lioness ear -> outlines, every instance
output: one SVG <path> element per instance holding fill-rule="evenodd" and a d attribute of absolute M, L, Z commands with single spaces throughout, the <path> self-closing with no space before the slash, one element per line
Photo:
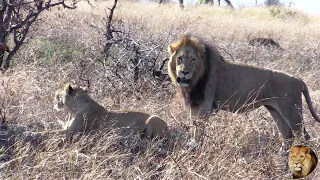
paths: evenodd
<path fill-rule="evenodd" d="M 175 49 L 171 46 L 169 44 L 168 49 L 168 51 L 170 55 L 174 53 L 176 50 L 177 49 Z"/>
<path fill-rule="evenodd" d="M 69 83 L 66 83 L 64 87 L 65 92 L 68 94 L 72 93 L 73 89 Z"/>

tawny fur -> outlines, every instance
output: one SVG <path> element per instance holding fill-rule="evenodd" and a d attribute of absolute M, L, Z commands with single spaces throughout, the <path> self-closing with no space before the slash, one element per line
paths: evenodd
<path fill-rule="evenodd" d="M 288 165 L 289 165 L 293 178 L 301 178 L 305 177 L 311 173 L 316 167 L 318 161 L 317 158 L 315 154 L 308 146 L 298 145 L 299 146 L 294 146 L 290 148 L 289 153 Z"/>
<path fill-rule="evenodd" d="M 95 130 L 101 127 L 120 128 L 120 135 L 125 135 L 131 133 L 138 134 L 142 135 L 143 134 L 149 138 L 159 137 L 162 138 L 168 137 L 169 134 L 168 127 L 165 121 L 154 115 L 150 115 L 142 112 L 126 111 L 128 112 L 118 112 L 108 111 L 103 107 L 93 100 L 83 89 L 79 88 L 73 88 L 67 83 L 63 89 L 57 91 L 55 97 L 56 104 L 54 108 L 59 109 L 65 108 L 69 114 L 69 119 L 65 126 L 65 130 L 68 137 L 75 133 L 86 133 L 90 131 Z"/>
<path fill-rule="evenodd" d="M 172 82 L 179 91 L 187 106 L 191 107 L 193 116 L 198 115 L 201 117 L 207 117 L 212 113 L 213 109 L 221 109 L 239 113 L 255 109 L 261 106 L 265 106 L 273 117 L 284 139 L 292 138 L 295 132 L 297 137 L 302 136 L 302 131 L 304 131 L 304 138 L 308 140 L 310 137 L 302 126 L 302 101 L 301 94 L 303 93 L 309 108 L 314 118 L 320 123 L 320 120 L 315 111 L 312 105 L 306 84 L 300 79 L 288 74 L 278 71 L 255 67 L 247 65 L 225 61 L 216 48 L 201 40 L 190 35 L 184 35 L 176 42 L 168 46 L 170 57 L 168 65 L 168 71 Z"/>

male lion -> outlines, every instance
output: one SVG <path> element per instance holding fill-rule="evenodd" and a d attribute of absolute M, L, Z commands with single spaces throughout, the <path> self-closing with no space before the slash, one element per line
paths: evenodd
<path fill-rule="evenodd" d="M 316 167 L 318 160 L 315 154 L 308 146 L 298 145 L 290 148 L 289 153 L 288 165 L 289 165 L 293 178 L 302 178 L 306 176 L 312 172 Z"/>
<path fill-rule="evenodd" d="M 261 106 L 265 106 L 268 110 L 275 121 L 284 139 L 288 139 L 293 137 L 294 132 L 300 138 L 303 128 L 304 132 L 304 136 L 307 141 L 311 137 L 302 126 L 302 102 L 301 93 L 303 93 L 311 113 L 318 123 L 320 120 L 312 105 L 306 84 L 300 79 L 282 72 L 229 62 L 225 61 L 216 48 L 190 35 L 184 35 L 176 42 L 168 46 L 170 57 L 168 65 L 168 69 L 171 80 L 182 96 L 186 105 L 191 107 L 191 114 L 206 117 L 211 114 L 213 109 L 217 109 L 228 110 L 232 112 L 242 112 L 255 109 Z"/>
<path fill-rule="evenodd" d="M 83 89 L 79 88 L 74 88 L 67 83 L 64 88 L 64 89 L 56 91 L 55 95 L 55 99 L 56 103 L 54 107 L 58 110 L 65 108 L 69 114 L 69 119 L 64 128 L 68 137 L 75 133 L 80 132 L 86 133 L 92 130 L 94 130 L 101 126 L 116 128 L 120 128 L 121 136 L 130 133 L 138 133 L 147 137 L 150 138 L 158 137 L 163 138 L 168 137 L 169 133 L 167 125 L 165 121 L 156 116 L 140 112 L 116 112 L 108 111 L 92 99 L 90 97 Z"/>

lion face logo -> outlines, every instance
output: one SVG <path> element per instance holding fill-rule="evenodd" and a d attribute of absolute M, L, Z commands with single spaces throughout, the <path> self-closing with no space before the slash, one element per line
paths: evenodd
<path fill-rule="evenodd" d="M 302 171 L 303 163 L 307 157 L 307 159 L 309 158 L 310 160 L 311 156 L 309 153 L 310 153 L 310 149 L 304 147 L 297 151 L 297 148 L 292 148 L 290 152 L 290 158 L 292 169 L 294 169 L 296 171 Z"/>
<path fill-rule="evenodd" d="M 296 145 L 298 146 L 291 147 L 289 151 L 289 157 L 288 164 L 292 173 L 294 178 L 301 178 L 306 176 L 312 172 L 315 167 L 317 163 L 316 158 L 317 158 L 315 155 L 308 146 Z"/>

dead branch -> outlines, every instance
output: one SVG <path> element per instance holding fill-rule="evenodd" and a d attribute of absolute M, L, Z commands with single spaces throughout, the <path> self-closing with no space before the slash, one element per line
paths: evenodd
<path fill-rule="evenodd" d="M 118 0 L 114 0 L 114 4 L 113 4 L 112 8 L 107 8 L 110 10 L 110 14 L 107 16 L 106 29 L 106 39 L 107 41 L 104 47 L 104 52 L 107 57 L 108 55 L 108 53 L 110 48 L 112 44 L 112 42 L 110 42 L 113 38 L 113 32 L 115 32 L 113 27 L 112 29 L 112 23 L 113 19 L 114 11 L 116 7 Z"/>
<path fill-rule="evenodd" d="M 8 48 L 0 48 L 0 65 L 2 70 L 4 71 L 8 69 L 10 65 L 10 62 L 16 53 L 24 42 L 30 30 L 30 27 L 36 22 L 39 15 L 45 10 L 47 10 L 53 7 L 60 6 L 70 9 L 76 9 L 75 3 L 77 2 L 73 1 L 70 5 L 65 4 L 65 0 L 8 0 L 6 1 L 2 0 L 0 3 L 0 43 L 7 46 L 7 42 L 10 36 L 14 37 L 13 38 L 13 46 L 10 51 L 8 46 Z M 5 52 L 9 53 L 5 56 Z"/>

